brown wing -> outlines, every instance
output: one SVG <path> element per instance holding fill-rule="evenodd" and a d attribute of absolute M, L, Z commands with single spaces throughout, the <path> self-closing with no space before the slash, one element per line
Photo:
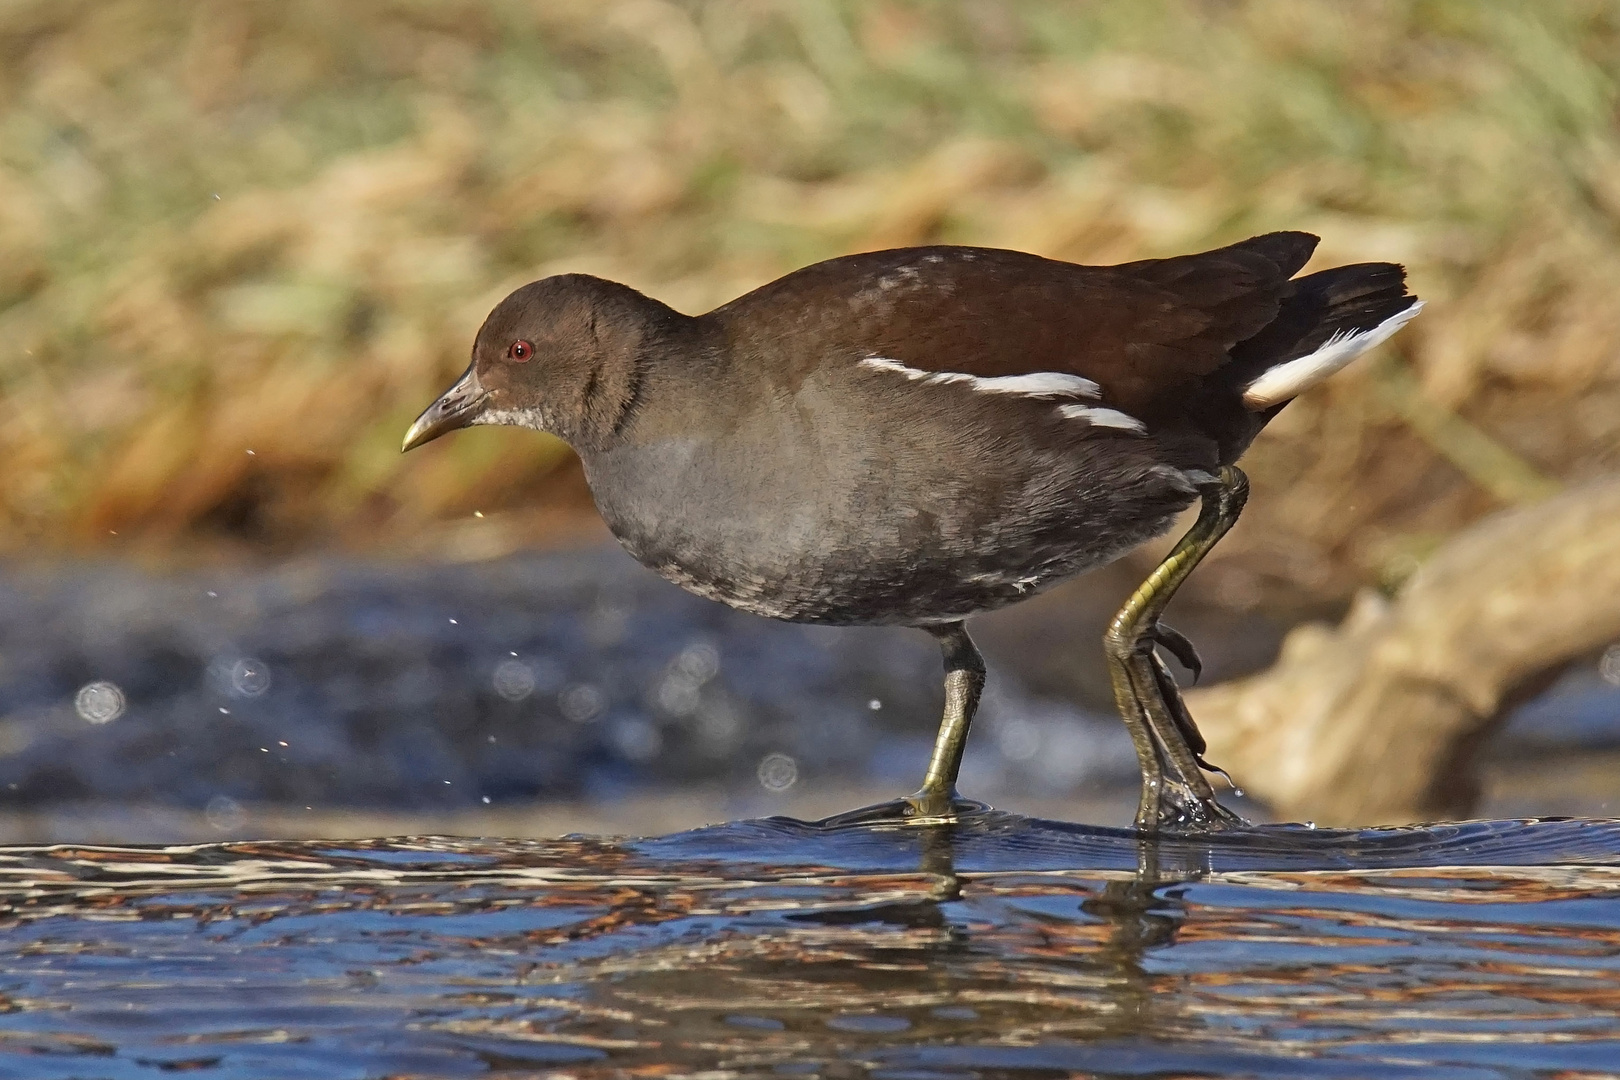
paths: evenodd
<path fill-rule="evenodd" d="M 735 343 L 802 374 L 827 360 L 829 350 L 846 353 L 852 361 L 878 355 L 922 370 L 955 372 L 986 377 L 1052 372 L 1075 374 L 1100 384 L 1104 401 L 1132 413 L 1152 413 L 1154 402 L 1229 362 L 1231 348 L 1271 324 L 1292 287 L 1287 279 L 1307 261 L 1317 239 L 1304 233 L 1276 233 L 1200 254 L 1104 267 L 1080 266 L 1007 250 L 960 247 L 925 247 L 858 254 L 817 264 L 786 276 L 715 311 L 712 316 L 735 328 L 734 316 L 747 311 L 750 340 Z"/>

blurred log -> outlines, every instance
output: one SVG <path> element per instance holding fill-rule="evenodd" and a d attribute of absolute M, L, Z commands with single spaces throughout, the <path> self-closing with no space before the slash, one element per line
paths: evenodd
<path fill-rule="evenodd" d="M 1209 742 L 1209 759 L 1227 768 L 1242 787 L 1269 804 L 1280 818 L 1342 825 L 1407 822 L 1468 815 L 1478 796 L 1474 757 L 1509 706 L 1541 687 L 1568 662 L 1620 638 L 1620 477 L 1570 489 L 1545 501 L 1496 514 L 1456 536 L 1417 571 L 1393 602 L 1366 591 L 1337 629 L 1314 623 L 1292 631 L 1272 669 L 1251 678 L 1187 693 L 1188 704 Z"/>

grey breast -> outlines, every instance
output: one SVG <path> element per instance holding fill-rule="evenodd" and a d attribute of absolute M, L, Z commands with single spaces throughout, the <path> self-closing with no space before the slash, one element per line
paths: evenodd
<path fill-rule="evenodd" d="M 821 365 L 788 391 L 743 396 L 718 378 L 677 409 L 636 422 L 618 447 L 586 457 L 587 476 L 605 520 L 629 552 L 657 572 L 695 593 L 770 617 L 825 623 L 927 623 L 1002 606 L 1114 557 L 1167 527 L 1191 496 L 1154 477 L 1151 442 L 1136 438 L 1096 438 L 1043 403 L 974 393 L 966 387 L 915 384 L 845 363 Z M 1120 470 L 1136 474 L 1137 483 L 1117 483 Z"/>

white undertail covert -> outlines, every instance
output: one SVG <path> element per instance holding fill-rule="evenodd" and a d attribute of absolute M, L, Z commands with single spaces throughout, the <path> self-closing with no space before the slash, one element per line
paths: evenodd
<path fill-rule="evenodd" d="M 1336 333 L 1313 352 L 1270 368 L 1245 388 L 1243 400 L 1246 407 L 1258 411 L 1286 402 L 1340 370 L 1366 351 L 1385 341 L 1420 312 L 1424 306 L 1423 301 L 1414 301 L 1410 306 L 1372 328 L 1346 334 Z"/>

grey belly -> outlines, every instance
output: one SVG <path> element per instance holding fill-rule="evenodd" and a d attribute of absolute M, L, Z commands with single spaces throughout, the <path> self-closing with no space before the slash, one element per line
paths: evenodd
<path fill-rule="evenodd" d="M 756 614 L 788 621 L 829 625 L 924 625 L 953 621 L 1010 605 L 1071 577 L 1108 564 L 1144 542 L 1165 532 L 1176 519 L 1173 514 L 1140 524 L 1141 528 L 1112 534 L 1104 541 L 1078 536 L 1012 554 L 947 560 L 897 560 L 876 558 L 864 563 L 841 560 L 834 566 L 823 563 L 782 575 L 743 566 L 642 556 L 629 544 L 624 545 L 661 576 L 696 594 Z"/>
<path fill-rule="evenodd" d="M 1102 566 L 1169 528 L 1193 496 L 1144 467 L 1133 482 L 1102 482 L 1079 460 L 1062 464 L 1056 476 L 1008 476 L 1002 484 L 985 485 L 983 476 L 955 482 L 944 477 L 927 484 L 897 482 L 891 477 L 861 485 L 831 483 L 824 474 L 765 478 L 725 474 L 701 460 L 702 448 L 687 448 L 689 459 L 681 469 L 680 452 L 665 446 L 655 470 L 649 461 L 587 462 L 587 473 L 604 517 L 626 550 L 661 576 L 698 595 L 767 617 L 806 623 L 919 625 L 954 620 L 1014 603 L 1074 575 Z"/>

